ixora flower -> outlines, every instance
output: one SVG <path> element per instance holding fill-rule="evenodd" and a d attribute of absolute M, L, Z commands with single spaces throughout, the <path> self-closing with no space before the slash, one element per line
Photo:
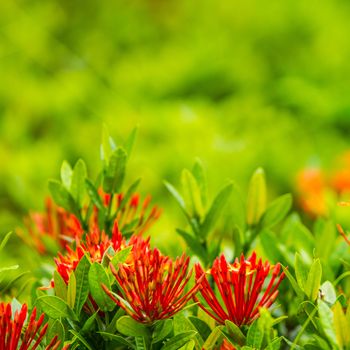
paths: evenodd
<path fill-rule="evenodd" d="M 84 234 L 84 230 L 80 222 L 76 216 L 62 208 L 54 204 L 50 198 L 47 198 L 45 206 L 45 210 L 43 213 L 37 212 L 30 213 L 24 220 L 29 235 L 22 230 L 18 230 L 19 234 L 26 243 L 33 246 L 42 254 L 47 253 L 47 239 L 51 239 L 59 244 L 62 249 L 66 249 L 67 245 L 78 238 L 80 240 Z M 151 196 L 147 196 L 142 202 L 139 194 L 133 194 L 129 200 L 125 202 L 123 194 L 116 194 L 114 201 L 110 195 L 104 193 L 100 189 L 100 194 L 104 207 L 108 208 L 110 204 L 115 208 L 115 218 L 123 232 L 131 232 L 137 235 L 141 235 L 151 227 L 159 217 L 161 213 L 161 209 L 156 206 L 150 207 Z M 95 205 L 88 224 L 90 230 L 96 230 L 99 226 L 98 224 L 99 210 Z M 110 203 L 112 199 L 113 203 Z"/>
<path fill-rule="evenodd" d="M 122 296 L 116 295 L 103 285 L 103 288 L 107 294 L 114 302 L 125 310 L 131 317 L 140 322 L 150 324 L 154 321 L 169 318 L 182 309 L 197 291 L 198 287 L 197 285 L 186 291 L 187 285 L 193 271 L 188 269 L 189 265 L 189 257 L 183 255 L 174 261 L 168 257 L 162 255 L 158 249 L 152 249 L 148 248 L 142 251 L 134 249 L 132 253 L 134 261 L 130 264 L 120 264 L 118 270 L 111 264 L 110 266 L 113 274 L 122 290 Z"/>
<path fill-rule="evenodd" d="M 20 230 L 19 234 L 23 239 L 26 242 L 30 245 L 34 245 L 37 250 L 42 254 L 46 253 L 47 247 L 46 249 L 45 238 L 50 238 L 59 244 L 61 248 L 65 248 L 68 242 L 77 237 L 79 238 L 82 236 L 83 232 L 82 226 L 76 216 L 70 213 L 54 204 L 50 198 L 47 198 L 45 205 L 45 212 L 42 213 L 38 212 L 32 212 L 24 221 L 29 235 Z"/>
<path fill-rule="evenodd" d="M 215 260 L 211 269 L 206 273 L 199 264 L 195 264 L 195 270 L 196 280 L 199 286 L 199 291 L 210 308 L 210 310 L 203 305 L 196 296 L 194 298 L 203 310 L 220 324 L 224 324 L 225 320 L 230 320 L 238 326 L 249 324 L 259 316 L 259 307 L 269 308 L 278 296 L 278 287 L 285 276 L 284 272 L 280 273 L 281 267 L 279 263 L 273 267 L 266 261 L 264 264 L 261 259 L 257 260 L 256 254 L 254 253 L 246 260 L 242 254 L 241 259 L 236 259 L 232 264 L 227 262 L 226 258 L 222 255 Z M 220 295 L 220 299 L 216 296 L 206 276 L 207 275 L 211 276 Z M 263 291 L 265 281 L 272 271 L 271 277 Z"/>
<path fill-rule="evenodd" d="M 48 323 L 44 324 L 44 313 L 36 320 L 37 313 L 35 307 L 29 317 L 28 312 L 27 304 L 23 304 L 20 310 L 16 311 L 13 316 L 11 304 L 7 303 L 0 303 L 0 350 L 25 350 L 29 349 L 34 350 L 39 347 L 43 349 L 43 340 L 48 328 Z M 61 343 L 56 334 L 45 348 L 47 350 L 57 350 Z M 28 315 L 28 323 L 26 321 Z M 64 347 L 64 349 L 68 349 L 68 347 Z"/>
<path fill-rule="evenodd" d="M 104 206 L 107 207 L 111 205 L 115 210 L 116 219 L 120 227 L 123 232 L 131 231 L 136 235 L 141 235 L 149 229 L 159 217 L 161 214 L 162 210 L 156 206 L 150 207 L 152 197 L 148 194 L 143 201 L 138 193 L 133 194 L 128 201 L 125 202 L 124 194 L 117 194 L 114 200 L 110 194 L 106 194 L 100 189 L 100 194 L 103 199 Z M 98 217 L 98 209 L 95 207 L 95 214 L 92 219 L 97 223 Z M 113 203 L 110 203 L 112 199 Z"/>
<path fill-rule="evenodd" d="M 100 231 L 96 226 L 92 231 L 86 235 L 84 242 L 80 239 L 76 237 L 76 244 L 75 248 L 68 247 L 67 245 L 65 253 L 58 253 L 58 257 L 54 259 L 57 267 L 57 271 L 68 285 L 70 273 L 75 270 L 78 264 L 85 254 L 87 254 L 92 262 L 101 262 L 105 254 L 108 254 L 110 249 L 116 252 L 126 247 L 127 245 L 118 228 L 117 222 L 115 222 L 112 232 L 112 237 L 109 237 L 104 231 Z"/>

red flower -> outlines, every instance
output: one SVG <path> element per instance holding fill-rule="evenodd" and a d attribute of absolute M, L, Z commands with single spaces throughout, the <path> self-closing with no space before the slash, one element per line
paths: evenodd
<path fill-rule="evenodd" d="M 82 236 L 83 230 L 79 221 L 74 215 L 55 205 L 49 197 L 46 201 L 45 212 L 41 213 L 36 212 L 32 213 L 24 220 L 29 233 L 29 239 L 23 232 L 19 232 L 22 238 L 28 243 L 35 246 L 38 251 L 42 254 L 46 252 L 45 237 L 51 238 L 63 248 L 66 246 L 69 241 Z"/>
<path fill-rule="evenodd" d="M 206 277 L 206 274 L 199 263 L 195 265 L 196 278 L 201 294 L 210 308 L 209 310 L 195 297 L 200 307 L 220 324 L 224 324 L 225 320 L 230 320 L 238 326 L 251 323 L 259 316 L 259 307 L 270 307 L 275 300 L 278 294 L 278 287 L 285 276 L 284 272 L 280 273 L 281 268 L 280 263 L 272 267 L 267 261 L 264 264 L 260 258 L 257 262 L 256 254 L 254 252 L 246 261 L 242 254 L 240 261 L 237 258 L 233 264 L 228 263 L 223 255 L 215 260 L 211 269 L 207 274 L 211 275 L 222 300 L 221 303 L 215 294 Z M 272 269 L 272 276 L 264 291 L 263 290 L 265 280 L 269 275 Z"/>
<path fill-rule="evenodd" d="M 173 262 L 169 257 L 161 255 L 158 249 L 150 249 L 149 246 L 142 250 L 133 249 L 133 264 L 121 264 L 117 271 L 112 264 L 110 265 L 112 272 L 121 288 L 123 297 L 116 296 L 103 285 L 105 291 L 113 301 L 121 307 L 132 317 L 136 320 L 143 323 L 151 323 L 154 321 L 169 318 L 182 309 L 192 297 L 199 287 L 195 286 L 186 293 L 185 289 L 193 271 L 188 271 L 189 258 L 184 255 L 178 258 Z"/>
<path fill-rule="evenodd" d="M 54 259 L 57 266 L 57 271 L 62 277 L 67 284 L 68 284 L 70 273 L 75 270 L 78 264 L 84 255 L 87 254 L 92 262 L 101 262 L 104 256 L 111 247 L 114 251 L 118 251 L 127 246 L 127 245 L 120 232 L 116 222 L 113 228 L 111 239 L 105 232 L 102 232 L 96 226 L 90 233 L 86 235 L 84 244 L 78 237 L 76 240 L 76 249 L 67 246 L 65 254 L 58 253 L 58 257 Z"/>
<path fill-rule="evenodd" d="M 34 308 L 32 312 L 26 325 L 25 322 L 28 312 L 27 305 L 23 304 L 22 308 L 13 315 L 11 305 L 12 304 L 0 303 L 0 350 L 25 350 L 29 349 L 33 350 L 37 349 L 39 345 L 43 346 L 42 342 L 48 327 L 48 323 L 43 325 L 44 317 L 43 313 L 36 321 L 36 308 Z M 49 350 L 57 350 L 61 342 L 57 339 L 57 334 L 44 349 Z M 68 350 L 68 347 L 64 348 Z"/>
<path fill-rule="evenodd" d="M 149 194 L 141 203 L 140 196 L 138 193 L 133 194 L 129 200 L 124 204 L 124 194 L 116 194 L 115 201 L 111 204 L 115 211 L 115 220 L 117 220 L 120 228 L 124 233 L 130 231 L 137 235 L 141 235 L 151 227 L 161 214 L 161 209 L 156 206 L 150 207 L 151 197 Z M 107 208 L 110 205 L 111 195 L 103 193 L 101 189 L 100 191 L 104 204 Z M 98 209 L 95 207 L 95 214 L 93 217 L 94 222 L 97 223 L 98 217 Z"/>

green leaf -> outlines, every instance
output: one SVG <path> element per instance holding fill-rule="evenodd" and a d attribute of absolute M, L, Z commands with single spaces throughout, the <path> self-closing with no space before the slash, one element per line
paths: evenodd
<path fill-rule="evenodd" d="M 44 295 L 46 296 L 42 296 L 37 299 L 37 303 L 43 312 L 53 319 L 64 318 L 69 316 L 69 308 L 68 304 L 61 299 L 55 296 Z"/>
<path fill-rule="evenodd" d="M 272 202 L 267 208 L 263 216 L 262 215 L 261 223 L 262 227 L 266 228 L 264 227 L 270 228 L 274 226 L 284 219 L 291 207 L 292 203 L 292 198 L 291 194 L 286 194 L 279 197 Z"/>
<path fill-rule="evenodd" d="M 98 315 L 98 311 L 97 311 L 87 319 L 83 326 L 81 330 L 81 333 L 89 333 L 93 328 L 95 322 Z"/>
<path fill-rule="evenodd" d="M 119 147 L 113 152 L 109 159 L 109 163 L 107 168 L 105 168 L 104 175 L 103 184 L 103 188 L 106 193 L 118 193 L 121 189 L 124 180 L 126 167 L 127 155 L 124 149 Z"/>
<path fill-rule="evenodd" d="M 128 347 L 134 349 L 135 347 L 134 345 L 123 337 L 118 335 L 106 332 L 97 332 L 97 333 L 102 335 L 104 339 L 108 339 L 109 340 Z"/>
<path fill-rule="evenodd" d="M 173 322 L 171 319 L 167 319 L 165 320 L 161 320 L 156 322 L 154 326 L 154 329 L 152 335 L 152 343 L 156 343 L 164 339 L 169 335 L 173 328 Z"/>
<path fill-rule="evenodd" d="M 333 314 L 331 310 L 326 303 L 321 300 L 318 300 L 318 311 L 320 319 L 320 323 L 324 332 L 331 344 L 336 345 L 336 335 L 334 325 L 334 318 Z"/>
<path fill-rule="evenodd" d="M 164 181 L 164 184 L 168 190 L 172 195 L 175 199 L 184 213 L 185 213 L 186 217 L 188 217 L 188 215 L 184 199 L 174 186 L 169 183 L 166 181 Z"/>
<path fill-rule="evenodd" d="M 222 213 L 223 209 L 229 198 L 232 192 L 233 184 L 229 183 L 219 192 L 212 203 L 211 207 L 206 215 L 203 223 L 201 226 L 200 233 L 203 238 L 206 238 L 209 233 L 213 228 L 219 217 Z"/>
<path fill-rule="evenodd" d="M 119 264 L 121 264 L 125 263 L 130 254 L 131 250 L 132 250 L 132 246 L 125 248 L 118 251 L 113 257 L 111 261 L 112 265 L 117 269 L 119 268 Z"/>
<path fill-rule="evenodd" d="M 110 282 L 107 274 L 105 270 L 99 263 L 95 262 L 91 266 L 88 274 L 89 286 L 91 294 L 93 298 L 102 311 L 111 311 L 115 308 L 115 304 L 108 296 L 104 291 L 101 286 L 103 284 L 109 289 L 111 289 Z"/>
<path fill-rule="evenodd" d="M 135 340 L 136 348 L 138 350 L 146 350 L 147 348 L 146 341 L 145 337 L 141 336 L 135 336 Z"/>
<path fill-rule="evenodd" d="M 129 157 L 130 157 L 132 150 L 132 149 L 134 145 L 138 130 L 138 127 L 135 127 L 131 132 L 128 137 L 125 143 L 124 144 L 124 149 L 126 150 L 128 158 Z"/>
<path fill-rule="evenodd" d="M 202 350 L 210 350 L 214 349 L 216 344 L 222 339 L 223 335 L 222 330 L 223 330 L 223 326 L 217 326 L 211 333 L 209 337 L 206 340 L 202 347 Z"/>
<path fill-rule="evenodd" d="M 76 294 L 76 280 L 74 272 L 71 272 L 69 279 L 67 291 L 67 303 L 69 306 L 69 307 L 73 309 L 75 304 Z"/>
<path fill-rule="evenodd" d="M 88 280 L 89 270 L 91 265 L 90 262 L 86 256 L 84 255 L 80 261 L 79 262 L 75 271 L 76 281 L 76 300 L 74 308 L 74 310 L 78 316 L 80 314 L 81 310 L 87 299 L 89 294 L 89 278 Z"/>
<path fill-rule="evenodd" d="M 108 163 L 108 161 L 110 157 L 111 151 L 115 149 L 116 148 L 115 144 L 113 140 L 110 136 L 109 133 L 108 128 L 104 123 L 102 131 L 102 138 L 101 151 L 101 160 L 106 162 L 107 165 Z"/>
<path fill-rule="evenodd" d="M 281 342 L 283 338 L 281 337 L 279 337 L 275 339 L 264 349 L 269 350 L 279 350 L 281 346 Z"/>
<path fill-rule="evenodd" d="M 333 308 L 333 312 L 334 316 L 333 318 L 334 322 L 334 327 L 336 335 L 337 343 L 339 345 L 340 349 L 346 348 L 346 346 L 350 345 L 350 340 L 349 325 L 346 318 L 341 305 L 339 302 L 336 302 Z"/>
<path fill-rule="evenodd" d="M 150 335 L 150 331 L 147 326 L 143 324 L 138 322 L 129 316 L 123 316 L 117 320 L 116 327 L 118 331 L 119 332 L 124 335 L 129 336 L 134 336 L 132 337 L 140 336 L 149 337 Z"/>
<path fill-rule="evenodd" d="M 264 336 L 264 332 L 263 331 L 259 326 L 258 320 L 255 320 L 250 326 L 247 335 L 247 345 L 257 349 L 260 349 L 263 341 Z"/>
<path fill-rule="evenodd" d="M 207 339 L 209 336 L 211 332 L 211 330 L 208 324 L 201 319 L 197 317 L 193 316 L 190 316 L 188 317 L 190 321 L 194 326 L 203 339 Z"/>
<path fill-rule="evenodd" d="M 303 259 L 299 253 L 296 253 L 295 256 L 295 268 L 296 278 L 299 286 L 304 292 L 307 281 L 308 277 L 309 269 L 304 262 Z"/>
<path fill-rule="evenodd" d="M 69 191 L 70 191 L 73 172 L 73 171 L 70 165 L 67 161 L 63 161 L 61 168 L 61 180 L 64 187 Z"/>
<path fill-rule="evenodd" d="M 201 159 L 197 158 L 193 167 L 192 172 L 192 173 L 195 178 L 200 189 L 201 199 L 204 207 L 206 205 L 207 201 L 207 183 L 206 176 Z"/>
<path fill-rule="evenodd" d="M 168 340 L 161 349 L 164 350 L 177 350 L 194 338 L 197 333 L 196 331 L 188 331 L 186 332 L 180 333 Z"/>
<path fill-rule="evenodd" d="M 89 343 L 81 334 L 76 331 L 72 329 L 70 329 L 69 332 L 70 332 L 74 335 L 75 339 L 78 339 L 80 343 L 84 345 L 88 350 L 95 350 L 92 348 L 94 347 L 89 344 Z"/>
<path fill-rule="evenodd" d="M 320 288 L 321 299 L 331 305 L 333 305 L 336 301 L 337 299 L 336 292 L 334 287 L 330 281 L 327 281 L 323 283 Z"/>
<path fill-rule="evenodd" d="M 190 350 L 194 349 L 195 345 L 195 341 L 194 340 L 190 340 L 190 341 L 185 344 L 185 345 L 178 349 L 181 350 Z"/>
<path fill-rule="evenodd" d="M 321 282 L 322 274 L 322 268 L 320 260 L 318 258 L 313 261 L 313 262 L 310 269 L 305 287 L 305 292 L 308 297 L 313 301 L 317 298 Z"/>
<path fill-rule="evenodd" d="M 62 323 L 60 320 L 56 319 L 57 320 L 51 320 L 49 321 L 49 325 L 46 337 L 48 344 L 57 334 L 58 338 L 58 339 L 63 340 L 65 339 L 65 331 Z"/>
<path fill-rule="evenodd" d="M 247 223 L 250 225 L 256 225 L 259 221 L 266 209 L 266 189 L 265 176 L 264 172 L 262 168 L 258 168 L 254 173 L 250 181 L 248 190 L 247 205 Z"/>
<path fill-rule="evenodd" d="M 203 262 L 207 262 L 207 253 L 205 249 L 199 241 L 194 237 L 190 234 L 185 231 L 180 229 L 176 229 L 177 233 L 186 241 L 186 243 L 193 253 L 199 257 Z"/>
<path fill-rule="evenodd" d="M 291 274 L 287 268 L 283 267 L 283 270 L 287 278 L 291 284 L 292 287 L 296 293 L 299 299 L 303 299 L 304 295 L 303 291 L 302 291 L 294 277 Z"/>
<path fill-rule="evenodd" d="M 65 301 L 67 301 L 67 286 L 60 274 L 55 270 L 54 273 L 54 285 L 55 295 L 61 299 Z"/>
<path fill-rule="evenodd" d="M 236 343 L 240 345 L 244 345 L 246 342 L 246 338 L 238 326 L 237 326 L 232 322 L 228 320 L 226 320 L 225 323 L 225 325 L 229 335 L 231 336 Z"/>
<path fill-rule="evenodd" d="M 182 182 L 183 190 L 187 211 L 191 213 L 191 216 L 194 216 L 200 218 L 204 215 L 204 209 L 201 197 L 200 189 L 198 184 L 195 178 L 192 173 L 188 169 L 184 169 L 182 173 Z"/>
<path fill-rule="evenodd" d="M 85 180 L 85 185 L 89 196 L 95 206 L 101 211 L 105 210 L 101 197 L 98 193 L 98 192 L 93 183 L 88 179 Z"/>
<path fill-rule="evenodd" d="M 7 243 L 12 234 L 12 231 L 11 231 L 7 233 L 3 239 L 0 244 L 0 251 L 3 250 L 3 249 Z"/>
<path fill-rule="evenodd" d="M 50 192 L 56 204 L 70 212 L 77 213 L 77 209 L 76 209 L 74 200 L 73 198 L 66 188 L 59 182 L 55 180 L 50 180 L 48 185 L 49 187 Z"/>
<path fill-rule="evenodd" d="M 79 159 L 75 165 L 74 168 L 71 183 L 70 192 L 76 203 L 81 207 L 83 199 L 85 192 L 85 181 L 87 177 L 87 171 L 85 163 L 82 159 Z"/>

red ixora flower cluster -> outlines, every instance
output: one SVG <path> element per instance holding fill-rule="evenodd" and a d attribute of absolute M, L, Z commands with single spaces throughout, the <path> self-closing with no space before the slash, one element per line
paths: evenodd
<path fill-rule="evenodd" d="M 43 325 L 44 319 L 44 313 L 36 320 L 36 308 L 34 308 L 26 325 L 25 322 L 28 315 L 28 309 L 26 304 L 23 304 L 21 310 L 16 311 L 13 316 L 11 304 L 7 303 L 0 303 L 0 350 L 36 350 L 39 346 L 43 347 L 43 340 L 48 328 L 48 323 Z M 45 348 L 47 350 L 55 350 L 59 348 L 61 342 L 56 335 Z M 67 345 L 64 349 L 68 349 Z"/>
<path fill-rule="evenodd" d="M 230 320 L 238 326 L 249 324 L 255 320 L 259 315 L 259 308 L 264 307 L 269 308 L 275 300 L 278 294 L 278 289 L 279 285 L 285 276 L 284 272 L 280 273 L 281 267 L 279 263 L 273 267 L 267 262 L 263 263 L 261 259 L 257 260 L 255 252 L 246 260 L 242 254 L 240 260 L 236 259 L 232 264 L 227 262 L 226 258 L 222 255 L 215 260 L 211 269 L 206 273 L 200 265 L 196 264 L 195 268 L 197 285 L 199 285 L 199 291 L 210 308 L 210 310 L 203 305 L 195 295 L 194 299 L 198 302 L 200 307 L 220 324 L 224 324 L 225 320 Z M 212 288 L 206 276 L 210 274 L 223 302 L 219 301 Z M 271 277 L 266 287 L 264 283 L 272 270 Z"/>
<path fill-rule="evenodd" d="M 54 204 L 49 197 L 45 204 L 45 213 L 33 212 L 24 220 L 30 237 L 19 229 L 18 234 L 30 245 L 34 245 L 40 254 L 44 254 L 47 250 L 45 242 L 46 238 L 51 239 L 59 244 L 61 248 L 65 250 L 68 244 L 77 239 L 81 239 L 84 233 L 82 226 L 77 217 L 64 209 Z M 117 194 L 112 205 L 115 210 L 115 220 L 117 220 L 121 229 L 125 232 L 129 231 L 137 235 L 141 235 L 152 226 L 161 214 L 161 209 L 156 206 L 150 207 L 151 201 L 151 197 L 149 194 L 142 202 L 139 194 L 135 193 L 131 197 L 127 202 L 124 202 L 124 194 Z M 96 205 L 90 218 L 89 227 L 93 230 L 98 227 L 98 209 Z M 110 205 L 111 195 L 103 193 L 100 189 L 100 195 L 106 208 Z"/>
<path fill-rule="evenodd" d="M 112 237 L 110 238 L 105 232 L 101 231 L 96 227 L 89 233 L 85 237 L 84 242 L 80 239 L 76 237 L 76 244 L 75 248 L 68 247 L 67 245 L 65 253 L 58 253 L 58 257 L 54 259 L 57 267 L 57 271 L 68 285 L 70 273 L 75 270 L 78 264 L 85 254 L 87 254 L 92 262 L 101 262 L 105 254 L 108 254 L 108 250 L 111 248 L 116 252 L 126 247 L 126 243 L 122 236 L 121 232 L 119 231 L 117 223 L 115 222 L 112 232 Z"/>
<path fill-rule="evenodd" d="M 132 251 L 132 264 L 120 264 L 118 271 L 111 263 L 110 267 L 114 276 L 121 287 L 122 291 L 122 297 L 116 295 L 109 290 L 104 285 L 103 287 L 108 296 L 118 305 L 124 309 L 128 314 L 136 320 L 143 323 L 151 323 L 154 321 L 169 318 L 182 309 L 197 291 L 198 286 L 195 286 L 186 292 L 186 287 L 192 273 L 189 269 L 189 257 L 183 255 L 174 261 L 168 257 L 161 254 L 158 249 L 150 249 L 148 245 L 141 253 L 137 248 Z"/>

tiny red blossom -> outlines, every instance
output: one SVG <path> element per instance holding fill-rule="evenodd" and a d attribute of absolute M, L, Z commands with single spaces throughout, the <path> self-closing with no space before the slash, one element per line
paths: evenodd
<path fill-rule="evenodd" d="M 0 350 L 25 350 L 29 349 L 34 350 L 40 346 L 43 347 L 43 340 L 48 328 L 48 323 L 44 324 L 44 313 L 37 319 L 37 312 L 35 307 L 29 316 L 27 305 L 23 304 L 20 310 L 16 311 L 13 316 L 11 304 L 7 303 L 0 303 Z M 56 335 L 45 348 L 47 350 L 55 350 L 59 348 L 61 342 Z M 26 323 L 27 315 L 29 320 Z M 68 347 L 63 348 L 68 350 Z"/>
<path fill-rule="evenodd" d="M 200 292 L 210 309 L 208 309 L 195 297 L 200 307 L 220 324 L 224 324 L 225 320 L 230 320 L 238 326 L 249 324 L 259 316 L 259 307 L 269 308 L 278 296 L 278 287 L 285 276 L 284 272 L 280 273 L 281 268 L 280 263 L 272 267 L 267 261 L 264 264 L 260 258 L 257 262 L 256 254 L 254 253 L 246 260 L 243 255 L 232 264 L 228 263 L 226 259 L 223 255 L 219 257 L 215 260 L 211 269 L 206 274 L 200 264 L 195 265 L 196 277 Z M 222 301 L 216 296 L 206 276 L 210 274 L 221 297 Z M 272 270 L 272 275 L 264 291 L 264 283 Z"/>
<path fill-rule="evenodd" d="M 155 321 L 168 318 L 180 311 L 193 296 L 197 290 L 197 285 L 187 291 L 185 290 L 192 273 L 188 268 L 189 264 L 189 258 L 184 255 L 173 261 L 168 257 L 161 254 L 158 249 L 151 249 L 148 247 L 142 251 L 135 249 L 133 251 L 133 264 L 121 264 L 118 270 L 111 264 L 110 266 L 113 274 L 122 290 L 122 297 L 117 297 L 103 285 L 105 291 L 113 301 L 121 307 L 132 317 L 136 320 L 143 323 L 151 323 Z"/>

